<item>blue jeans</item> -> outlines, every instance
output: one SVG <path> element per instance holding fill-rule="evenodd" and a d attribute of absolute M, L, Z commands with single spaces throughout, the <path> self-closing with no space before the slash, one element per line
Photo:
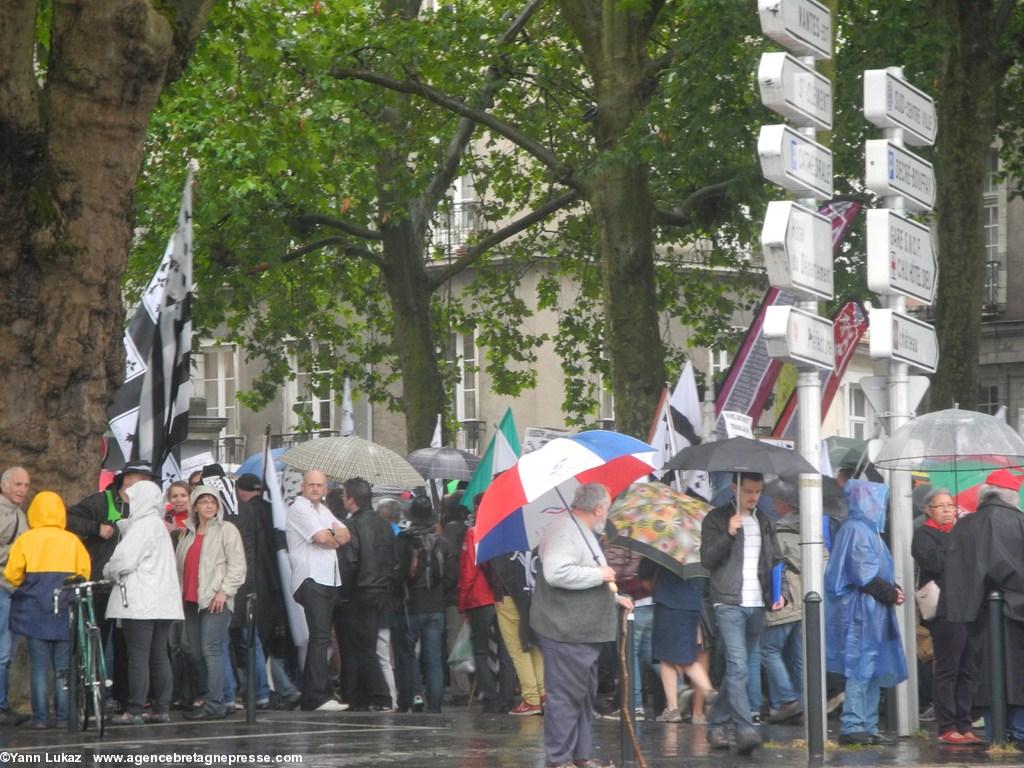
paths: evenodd
<path fill-rule="evenodd" d="M 436 713 L 441 711 L 443 688 L 442 650 L 444 646 L 445 618 L 444 613 L 429 613 L 409 614 L 407 618 L 408 629 L 399 652 L 405 657 L 405 662 L 401 666 L 401 673 L 406 676 L 406 690 L 415 690 L 415 677 L 419 668 L 415 660 L 415 649 L 417 638 L 420 642 L 422 661 L 426 679 L 425 694 L 425 711 Z"/>
<path fill-rule="evenodd" d="M 769 700 L 772 710 L 776 710 L 785 704 L 802 699 L 803 659 L 802 636 L 802 621 L 795 621 L 784 624 L 765 627 L 762 642 L 762 656 L 768 677 L 769 687 Z"/>
<path fill-rule="evenodd" d="M 653 630 L 654 604 L 635 607 L 633 624 L 634 640 L 634 649 L 632 669 L 634 709 L 641 709 L 643 705 L 643 687 L 646 671 L 652 667 L 652 652 Z"/>
<path fill-rule="evenodd" d="M 285 667 L 285 662 L 281 657 L 270 657 L 270 670 L 276 692 L 282 699 L 290 699 L 300 692 L 292 680 Z"/>
<path fill-rule="evenodd" d="M 848 677 L 846 681 L 843 708 L 840 720 L 840 734 L 863 733 L 875 734 L 879 733 L 878 724 L 878 709 L 880 693 L 878 678 L 865 679 Z"/>
<path fill-rule="evenodd" d="M 49 674 L 52 669 L 54 676 L 54 695 L 57 721 L 63 723 L 69 719 L 69 699 L 65 683 L 69 667 L 69 641 L 56 641 L 28 638 L 28 647 L 30 662 L 30 675 L 32 723 L 47 723 L 49 719 Z"/>
<path fill-rule="evenodd" d="M 269 702 L 269 683 L 266 668 L 266 658 L 258 631 L 255 635 L 255 650 L 256 684 L 255 699 L 257 703 Z M 248 665 L 248 651 L 247 642 L 248 630 L 243 627 L 241 649 L 247 656 L 244 660 L 239 660 L 240 664 Z M 239 686 L 242 690 L 242 695 L 245 699 L 249 670 L 245 666 L 244 673 L 239 675 Z M 240 669 L 240 673 L 244 670 Z"/>
<path fill-rule="evenodd" d="M 8 696 L 8 678 L 14 638 L 9 626 L 11 595 L 6 589 L 0 587 L 0 710 L 6 711 L 9 707 Z"/>
<path fill-rule="evenodd" d="M 1008 705 L 1006 715 L 1006 734 L 1007 738 L 1020 742 L 1024 742 L 1024 706 L 1020 706 Z M 992 718 L 991 707 L 985 707 L 982 711 L 985 723 L 984 729 L 986 740 L 991 742 L 993 737 Z"/>
<path fill-rule="evenodd" d="M 760 640 L 764 617 L 764 607 L 752 608 L 733 605 L 718 604 L 714 606 L 719 639 L 725 655 L 726 665 L 719 696 L 715 700 L 708 714 L 708 726 L 724 726 L 731 720 L 738 734 L 753 731 L 750 696 L 748 685 L 752 657 L 755 653 L 760 662 Z"/>
<path fill-rule="evenodd" d="M 233 612 L 226 609 L 218 613 L 211 613 L 206 610 L 199 610 L 196 603 L 186 602 L 184 607 L 185 617 L 184 633 L 182 638 L 183 648 L 191 664 L 204 672 L 202 676 L 205 702 L 203 711 L 220 714 L 226 709 L 223 697 L 226 687 L 225 678 L 224 645 Z"/>

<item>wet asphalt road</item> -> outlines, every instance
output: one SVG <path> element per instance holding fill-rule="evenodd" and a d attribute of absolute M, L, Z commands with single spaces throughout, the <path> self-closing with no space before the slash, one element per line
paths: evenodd
<path fill-rule="evenodd" d="M 350 713 L 260 712 L 255 725 L 247 725 L 242 714 L 211 723 L 179 721 L 158 725 L 109 727 L 102 741 L 91 731 L 73 734 L 53 729 L 37 731 L 23 727 L 0 729 L 0 768 L 22 765 L 142 765 L 267 766 L 300 765 L 308 768 L 363 767 L 430 768 L 444 766 L 458 768 L 543 768 L 542 717 L 493 716 L 450 709 L 441 715 L 409 714 L 397 715 Z M 638 724 L 638 737 L 650 768 L 725 768 L 756 765 L 795 766 L 807 763 L 800 741 L 802 729 L 791 726 L 769 726 L 762 731 L 767 743 L 750 758 L 708 750 L 702 726 L 647 722 Z M 1024 752 L 938 746 L 933 739 L 913 738 L 888 748 L 829 749 L 825 765 L 846 766 L 925 766 L 1024 765 Z M 613 721 L 595 722 L 595 757 L 620 762 L 619 724 Z"/>

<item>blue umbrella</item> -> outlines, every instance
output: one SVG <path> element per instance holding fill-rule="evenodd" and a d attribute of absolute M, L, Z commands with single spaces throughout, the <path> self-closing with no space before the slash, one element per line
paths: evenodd
<path fill-rule="evenodd" d="M 263 474 L 264 455 L 263 450 L 246 458 L 238 468 L 235 473 L 236 477 L 249 473 L 262 478 Z M 279 460 L 287 449 L 285 448 L 270 449 L 275 465 L 279 473 L 283 471 L 283 463 Z"/>

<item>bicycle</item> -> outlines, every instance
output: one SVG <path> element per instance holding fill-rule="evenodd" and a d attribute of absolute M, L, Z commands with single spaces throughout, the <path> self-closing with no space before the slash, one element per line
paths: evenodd
<path fill-rule="evenodd" d="M 61 592 L 73 591 L 68 611 L 69 631 L 69 666 L 65 683 L 69 699 L 69 712 L 68 725 L 69 731 L 86 730 L 89 724 L 90 705 L 98 736 L 103 737 L 105 728 L 104 693 L 109 684 L 100 629 L 96 622 L 93 599 L 93 588 L 117 585 L 120 589 L 122 604 L 128 606 L 124 583 L 105 580 L 72 582 L 53 590 L 54 615 L 59 615 L 61 604 Z"/>

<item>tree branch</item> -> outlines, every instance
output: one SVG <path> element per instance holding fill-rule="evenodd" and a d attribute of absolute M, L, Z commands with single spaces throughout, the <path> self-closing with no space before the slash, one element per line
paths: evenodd
<path fill-rule="evenodd" d="M 214 0 L 176 0 L 165 16 L 172 25 L 174 38 L 175 54 L 170 58 L 164 84 L 175 81 L 183 72 L 194 50 L 194 44 L 200 32 L 206 24 L 209 13 L 214 4 Z"/>
<path fill-rule="evenodd" d="M 421 198 L 423 212 L 430 212 L 435 209 L 455 179 L 467 146 L 477 123 L 469 117 L 463 116 L 458 125 L 449 143 L 439 171 L 432 179 Z M 497 41 L 499 45 L 507 44 L 515 39 L 544 0 L 530 0 Z M 492 65 L 488 68 L 487 79 L 478 98 L 483 109 L 489 109 L 493 104 L 493 97 L 500 84 L 498 67 Z"/>
<path fill-rule="evenodd" d="M 578 200 L 579 194 L 576 190 L 571 190 L 547 202 L 525 215 L 492 233 L 488 234 L 479 241 L 468 247 L 460 257 L 442 270 L 433 274 L 429 282 L 429 290 L 432 292 L 470 265 L 488 250 L 519 233 L 536 223 L 543 220 L 553 213 Z"/>
<path fill-rule="evenodd" d="M 333 246 L 340 246 L 341 250 L 348 255 L 369 261 L 377 266 L 382 268 L 382 262 L 378 256 L 368 249 L 354 245 L 346 238 L 341 236 L 331 236 L 309 243 L 286 253 L 279 259 L 279 264 L 285 264 L 297 260 L 303 256 L 314 251 Z M 263 264 L 249 270 L 249 274 L 257 274 L 270 268 L 274 265 Z"/>
<path fill-rule="evenodd" d="M 734 178 L 699 188 L 691 193 L 676 210 L 657 209 L 655 213 L 657 223 L 664 226 L 688 227 L 694 223 L 688 212 L 703 200 L 723 193 L 734 180 Z"/>
<path fill-rule="evenodd" d="M 384 236 L 378 231 L 362 227 L 330 216 L 319 214 L 300 214 L 292 217 L 292 221 L 300 225 L 322 226 L 336 229 L 361 239 L 381 241 Z"/>
<path fill-rule="evenodd" d="M 383 87 L 401 93 L 417 95 L 443 108 L 470 119 L 504 137 L 534 157 L 552 172 L 556 181 L 584 193 L 585 184 L 547 148 L 515 127 L 484 111 L 470 107 L 461 101 L 445 94 L 430 86 L 413 79 L 399 80 L 375 72 L 344 67 L 336 67 L 331 70 L 331 75 L 339 79 L 356 79 Z"/>

